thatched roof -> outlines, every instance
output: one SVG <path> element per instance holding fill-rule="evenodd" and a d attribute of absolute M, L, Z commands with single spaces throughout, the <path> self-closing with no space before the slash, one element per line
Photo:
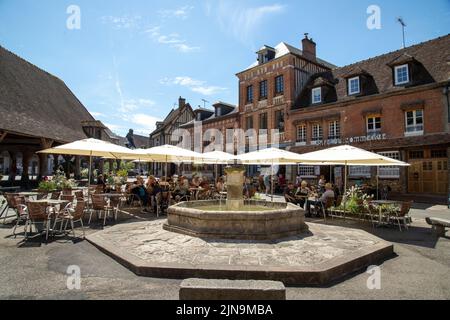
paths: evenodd
<path fill-rule="evenodd" d="M 82 121 L 96 121 L 62 80 L 42 70 L 0 46 L 0 130 L 28 136 L 49 138 L 62 143 L 86 138 L 82 125 Z"/>

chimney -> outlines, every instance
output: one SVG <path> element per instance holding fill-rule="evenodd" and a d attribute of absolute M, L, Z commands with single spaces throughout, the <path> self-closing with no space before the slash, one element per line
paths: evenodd
<path fill-rule="evenodd" d="M 308 36 L 308 33 L 305 33 L 305 38 L 302 40 L 303 56 L 308 59 L 314 61 L 316 61 L 316 44 L 313 40 L 311 37 L 311 40 Z"/>
<path fill-rule="evenodd" d="M 178 104 L 179 108 L 180 108 L 184 107 L 186 103 L 186 99 L 185 99 L 180 96 L 179 98 L 179 102 Z"/>

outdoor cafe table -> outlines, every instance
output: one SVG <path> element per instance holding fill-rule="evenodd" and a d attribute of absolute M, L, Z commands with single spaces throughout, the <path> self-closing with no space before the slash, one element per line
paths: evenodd
<path fill-rule="evenodd" d="M 381 224 L 382 214 L 382 206 L 385 205 L 398 205 L 402 203 L 398 201 L 388 200 L 373 200 L 375 201 L 371 201 L 370 203 L 375 205 L 378 206 L 379 210 L 379 217 L 378 226 L 382 225 Z"/>
<path fill-rule="evenodd" d="M 9 191 L 16 192 L 14 191 L 19 191 L 20 189 L 20 187 L 18 186 L 14 187 L 0 187 L 0 194 L 2 194 Z"/>
<path fill-rule="evenodd" d="M 20 196 L 22 196 L 26 198 L 32 198 L 36 197 L 41 194 L 43 193 L 37 192 L 21 192 L 17 194 Z"/>

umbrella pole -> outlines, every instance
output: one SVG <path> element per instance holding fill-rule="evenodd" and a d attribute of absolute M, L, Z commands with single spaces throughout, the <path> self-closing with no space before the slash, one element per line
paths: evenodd
<path fill-rule="evenodd" d="M 273 177 L 274 173 L 273 168 L 273 162 L 272 160 L 271 173 L 271 192 L 272 202 L 274 202 L 274 192 Z"/>
<path fill-rule="evenodd" d="M 347 161 L 345 161 L 344 172 L 344 185 L 343 198 L 344 198 L 346 193 L 347 187 Z M 346 204 L 347 199 L 345 199 L 346 201 L 344 201 L 344 214 L 346 209 Z"/>
<path fill-rule="evenodd" d="M 376 181 L 377 185 L 376 194 L 376 199 L 379 200 L 379 168 L 377 165 L 377 172 Z"/>
<path fill-rule="evenodd" d="M 89 209 L 90 205 L 90 191 L 91 179 L 92 161 L 92 150 L 91 153 L 89 157 L 89 162 L 88 179 L 88 194 L 87 192 L 88 198 L 87 206 Z"/>
<path fill-rule="evenodd" d="M 166 154 L 165 168 L 165 179 L 167 182 L 167 172 L 168 168 L 167 163 L 168 159 L 167 161 L 167 156 Z"/>

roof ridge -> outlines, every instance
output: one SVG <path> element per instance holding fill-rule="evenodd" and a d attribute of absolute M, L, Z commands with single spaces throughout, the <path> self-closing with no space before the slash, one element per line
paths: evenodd
<path fill-rule="evenodd" d="M 332 69 L 333 71 L 336 70 L 342 69 L 356 65 L 358 65 L 368 61 L 372 61 L 373 60 L 382 58 L 395 53 L 399 53 L 406 52 L 406 50 L 414 48 L 425 45 L 431 42 L 442 40 L 442 39 L 450 36 L 450 32 L 449 34 L 435 38 L 420 42 L 404 48 L 396 50 L 381 54 L 382 55 L 375 56 L 365 59 L 346 65 Z"/>
<path fill-rule="evenodd" d="M 19 59 L 27 64 L 52 77 L 64 83 L 64 81 L 58 77 L 45 70 L 38 66 L 25 59 L 13 52 L 6 48 L 1 45 L 0 44 L 0 48 Z"/>

